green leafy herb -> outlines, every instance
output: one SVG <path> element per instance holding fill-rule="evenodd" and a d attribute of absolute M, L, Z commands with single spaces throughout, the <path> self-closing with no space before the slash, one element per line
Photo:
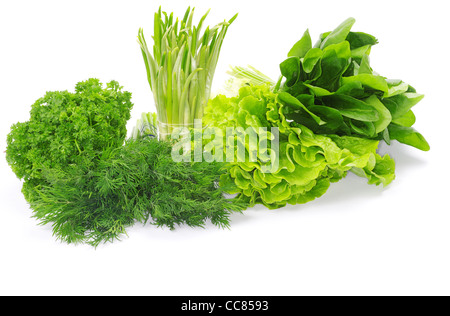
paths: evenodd
<path fill-rule="evenodd" d="M 94 158 L 106 148 L 114 148 L 122 145 L 126 136 L 126 123 L 130 116 L 130 112 L 133 106 L 131 102 L 131 93 L 122 90 L 117 81 L 110 81 L 104 89 L 99 79 L 89 79 L 76 85 L 75 92 L 61 91 L 47 92 L 44 97 L 37 100 L 31 107 L 30 118 L 27 122 L 20 122 L 13 125 L 7 139 L 6 159 L 17 177 L 26 181 L 42 179 L 42 169 L 46 168 L 63 167 L 72 164 L 90 165 L 94 163 Z"/>
<path fill-rule="evenodd" d="M 178 223 L 192 226 L 203 226 L 207 220 L 220 227 L 228 227 L 230 212 L 245 209 L 246 203 L 224 198 L 222 189 L 216 185 L 224 171 L 219 163 L 178 163 L 172 160 L 172 143 L 157 140 L 154 136 L 156 116 L 152 114 L 143 115 L 133 133 L 139 140 L 126 140 L 126 122 L 130 118 L 131 102 L 131 93 L 125 91 L 114 81 L 108 83 L 106 88 L 95 78 L 76 84 L 75 93 L 65 91 L 49 92 L 32 106 L 30 121 L 13 125 L 7 139 L 8 144 L 6 155 L 8 163 L 19 178 L 24 180 L 22 192 L 33 210 L 33 215 L 42 224 L 51 224 L 56 238 L 67 243 L 85 242 L 95 246 L 102 242 L 112 241 L 125 234 L 127 228 L 137 222 L 148 223 L 173 229 Z"/>
<path fill-rule="evenodd" d="M 229 26 L 238 15 L 213 27 L 207 27 L 201 35 L 202 27 L 209 11 L 201 18 L 197 26 L 193 26 L 193 19 L 194 9 L 188 8 L 182 20 L 174 20 L 172 12 L 170 15 L 160 9 L 154 16 L 154 44 L 152 52 L 148 47 L 142 29 L 139 30 L 138 38 L 146 68 L 148 81 L 154 97 L 158 118 L 160 139 L 167 139 L 172 132 L 172 128 L 183 126 L 192 127 L 195 119 L 200 119 L 203 115 L 204 108 L 207 104 L 211 91 L 212 82 L 222 44 Z"/>
<path fill-rule="evenodd" d="M 220 227 L 228 227 L 231 212 L 240 211 L 246 207 L 244 203 L 225 198 L 222 190 L 215 185 L 224 171 L 219 163 L 176 163 L 171 158 L 171 144 L 154 138 L 147 138 L 138 140 L 128 140 L 124 146 L 104 151 L 95 168 L 84 165 L 72 165 L 62 169 L 49 169 L 44 171 L 48 185 L 36 187 L 30 204 L 34 211 L 34 216 L 44 224 L 52 224 L 54 234 L 58 239 L 70 243 L 84 242 L 96 246 L 100 243 L 116 240 L 126 233 L 126 229 L 138 222 L 164 226 L 174 229 L 175 225 L 204 226 L 207 220 Z"/>

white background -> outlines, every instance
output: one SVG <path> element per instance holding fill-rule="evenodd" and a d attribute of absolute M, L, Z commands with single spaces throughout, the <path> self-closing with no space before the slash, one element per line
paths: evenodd
<path fill-rule="evenodd" d="M 415 108 L 417 119 L 416 127 L 430 142 L 432 149 L 427 153 L 397 144 L 382 147 L 397 161 L 397 178 L 388 188 L 367 185 L 365 180 L 352 175 L 332 186 L 322 198 L 307 204 L 273 210 L 257 207 L 233 217 L 230 231 L 211 226 L 201 229 L 179 227 L 174 231 L 148 226 L 136 225 L 128 230 L 128 236 L 121 241 L 99 246 L 97 250 L 85 245 L 67 245 L 55 241 L 50 226 L 39 226 L 21 193 L 21 182 L 14 176 L 4 158 L 7 134 L 12 123 L 28 120 L 30 105 L 47 91 L 72 90 L 77 82 L 94 76 L 104 82 L 115 79 L 133 94 L 134 107 L 129 125 L 130 130 L 140 113 L 154 110 L 141 54 L 136 39 L 138 28 L 143 27 L 150 43 L 153 15 L 161 3 L 154 1 L 17 1 L 1 1 L 0 8 L 0 139 L 1 143 L 0 176 L 0 295 L 450 295 L 450 275 L 449 138 L 450 107 L 449 100 L 449 21 L 445 1 L 233 1 L 163 1 L 163 10 L 182 16 L 188 4 L 196 7 L 197 19 L 211 7 L 207 25 L 212 25 L 239 12 L 239 17 L 230 28 L 224 43 L 214 83 L 214 89 L 220 89 L 229 65 L 252 65 L 276 79 L 279 65 L 291 47 L 308 27 L 314 42 L 321 33 L 332 29 L 352 15 L 356 20 L 353 30 L 373 34 L 380 40 L 370 53 L 373 69 L 388 78 L 400 78 L 414 86 L 425 98 Z"/>

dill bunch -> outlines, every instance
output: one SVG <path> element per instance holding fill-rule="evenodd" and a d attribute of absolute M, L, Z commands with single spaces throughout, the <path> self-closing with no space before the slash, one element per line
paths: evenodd
<path fill-rule="evenodd" d="M 30 204 L 34 211 L 34 216 L 40 220 L 42 224 L 52 223 L 54 235 L 62 241 L 69 243 L 83 242 L 96 246 L 103 242 L 118 240 L 134 222 L 150 223 L 159 227 L 164 226 L 174 229 L 176 225 L 186 224 L 190 226 L 204 227 L 207 220 L 219 227 L 229 227 L 229 215 L 235 211 L 241 211 L 247 207 L 243 202 L 225 198 L 222 190 L 217 186 L 220 176 L 225 172 L 220 163 L 195 162 L 191 163 L 174 162 L 171 156 L 171 143 L 150 138 L 135 140 L 127 140 L 124 146 L 104 151 L 95 167 L 82 165 L 71 165 L 66 168 L 53 168 L 42 171 L 50 185 L 35 187 L 35 192 Z"/>

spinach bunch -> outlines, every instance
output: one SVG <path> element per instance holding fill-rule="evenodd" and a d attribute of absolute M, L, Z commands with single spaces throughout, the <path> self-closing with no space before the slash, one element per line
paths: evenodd
<path fill-rule="evenodd" d="M 313 131 L 320 134 L 349 135 L 365 138 L 383 140 L 389 144 L 392 139 L 425 151 L 431 149 L 423 136 L 412 127 L 415 122 L 415 116 L 411 109 L 415 105 L 423 98 L 412 86 L 400 80 L 390 80 L 374 72 L 370 65 L 369 58 L 371 47 L 377 43 L 377 38 L 367 33 L 350 31 L 355 22 L 354 18 L 349 18 L 332 31 L 321 34 L 319 39 L 313 47 L 308 29 L 288 53 L 288 58 L 280 64 L 281 76 L 276 88 L 289 94 L 281 96 L 286 105 L 286 118 L 308 127 Z"/>
<path fill-rule="evenodd" d="M 228 84 L 231 88 L 236 80 L 241 84 L 250 84 L 255 85 L 268 84 L 285 105 L 284 116 L 289 120 L 308 127 L 316 134 L 350 136 L 374 140 L 383 140 L 389 144 L 393 139 L 427 152 L 431 148 L 423 135 L 413 128 L 416 118 L 411 108 L 425 97 L 416 92 L 415 88 L 401 80 L 388 79 L 375 72 L 370 65 L 369 57 L 372 46 L 378 43 L 375 37 L 367 33 L 350 31 L 355 22 L 354 18 L 349 18 L 332 31 L 321 34 L 318 40 L 313 46 L 309 30 L 305 31 L 301 39 L 293 45 L 284 61 L 280 65 L 281 74 L 277 83 L 253 67 L 232 67 L 228 73 L 234 77 Z"/>

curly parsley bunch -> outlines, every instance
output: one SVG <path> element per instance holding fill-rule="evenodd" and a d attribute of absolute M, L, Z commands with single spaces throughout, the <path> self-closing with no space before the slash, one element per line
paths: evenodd
<path fill-rule="evenodd" d="M 56 91 L 48 92 L 34 103 L 31 108 L 29 121 L 16 123 L 12 126 L 7 138 L 7 144 L 6 159 L 17 177 L 26 181 L 33 181 L 42 180 L 42 170 L 57 167 L 65 167 L 71 164 L 79 164 L 88 165 L 94 163 L 96 158 L 104 149 L 109 147 L 114 148 L 122 145 L 126 136 L 126 123 L 130 117 L 130 112 L 133 106 L 130 92 L 122 91 L 122 87 L 115 81 L 108 82 L 105 89 L 97 78 L 77 83 L 74 93 L 66 91 Z"/>

